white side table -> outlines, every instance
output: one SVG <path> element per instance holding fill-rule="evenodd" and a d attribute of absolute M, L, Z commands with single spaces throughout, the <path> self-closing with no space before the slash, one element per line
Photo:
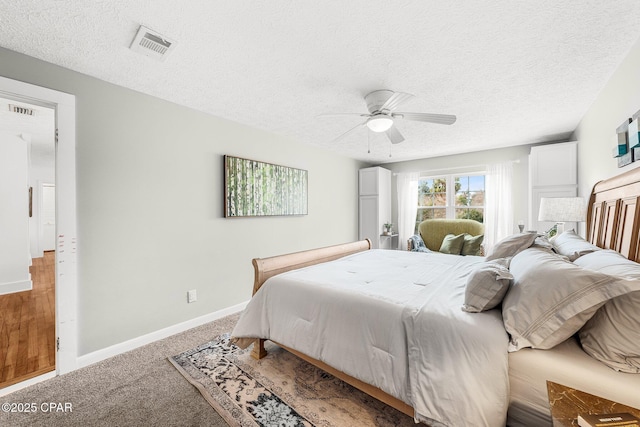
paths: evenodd
<path fill-rule="evenodd" d="M 381 234 L 380 237 L 380 248 L 383 249 L 389 249 L 394 250 L 398 249 L 398 244 L 399 234 L 397 233 L 393 233 L 391 234 Z"/>

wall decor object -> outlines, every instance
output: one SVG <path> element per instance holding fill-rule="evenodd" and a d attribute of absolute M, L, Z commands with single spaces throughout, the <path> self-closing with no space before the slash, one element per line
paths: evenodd
<path fill-rule="evenodd" d="M 627 153 L 617 158 L 618 168 L 623 167 L 628 165 L 632 163 L 633 161 L 633 151 L 628 151 Z"/>
<path fill-rule="evenodd" d="M 290 215 L 306 215 L 308 211 L 308 172 L 304 170 L 226 155 L 224 156 L 225 186 L 224 213 L 225 217 L 285 216 Z"/>
<path fill-rule="evenodd" d="M 628 132 L 629 136 L 629 148 L 632 153 L 633 161 L 637 161 L 640 160 L 640 128 L 639 124 L 640 118 L 640 110 L 632 116 L 632 120 L 629 126 Z"/>
<path fill-rule="evenodd" d="M 630 164 L 633 160 L 632 153 L 629 149 L 629 125 L 633 120 L 629 118 L 624 121 L 616 130 L 617 136 L 617 142 L 613 152 L 613 157 L 617 158 L 618 167 L 622 167 Z"/>

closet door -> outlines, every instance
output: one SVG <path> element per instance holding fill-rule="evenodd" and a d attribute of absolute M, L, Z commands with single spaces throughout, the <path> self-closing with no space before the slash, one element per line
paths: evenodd
<path fill-rule="evenodd" d="M 546 231 L 553 226 L 554 222 L 539 222 L 538 217 L 541 197 L 576 197 L 578 189 L 577 182 L 577 142 L 565 142 L 531 147 L 529 158 L 529 215 L 527 229 L 537 231 L 541 233 Z M 577 223 L 565 223 L 565 230 L 577 229 Z"/>
<path fill-rule="evenodd" d="M 359 240 L 367 238 L 371 240 L 372 248 L 381 248 L 381 235 L 383 231 L 383 224 L 387 222 L 391 222 L 391 172 L 387 169 L 377 167 L 359 169 Z"/>
<path fill-rule="evenodd" d="M 367 238 L 371 240 L 373 248 L 379 248 L 379 237 L 382 231 L 378 229 L 379 219 L 378 215 L 379 197 L 376 195 L 372 196 L 360 196 L 359 201 L 359 210 L 360 214 L 359 229 L 359 241 Z"/>

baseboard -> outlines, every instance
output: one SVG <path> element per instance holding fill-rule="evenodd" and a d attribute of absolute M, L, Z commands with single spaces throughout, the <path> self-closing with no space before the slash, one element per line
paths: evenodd
<path fill-rule="evenodd" d="M 32 290 L 33 285 L 31 280 L 23 280 L 25 281 L 20 281 L 0 284 L 0 295 L 2 295 Z"/>
<path fill-rule="evenodd" d="M 77 362 L 77 368 L 82 368 L 120 354 L 168 337 L 204 324 L 217 320 L 221 318 L 241 311 L 245 308 L 249 301 L 244 302 L 203 316 L 202 316 L 129 340 L 88 354 L 78 357 Z"/>
<path fill-rule="evenodd" d="M 9 394 L 22 389 L 38 383 L 55 377 L 57 372 L 53 371 L 48 373 L 34 377 L 10 386 L 0 389 L 0 397 L 5 396 Z"/>

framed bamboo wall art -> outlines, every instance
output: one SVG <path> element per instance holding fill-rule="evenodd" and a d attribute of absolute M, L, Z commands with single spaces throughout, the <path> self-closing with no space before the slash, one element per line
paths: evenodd
<path fill-rule="evenodd" d="M 226 155 L 224 155 L 224 183 L 225 187 L 224 212 L 225 217 L 285 216 L 290 215 L 306 215 L 308 210 L 308 172 L 304 170 L 247 159 Z"/>

